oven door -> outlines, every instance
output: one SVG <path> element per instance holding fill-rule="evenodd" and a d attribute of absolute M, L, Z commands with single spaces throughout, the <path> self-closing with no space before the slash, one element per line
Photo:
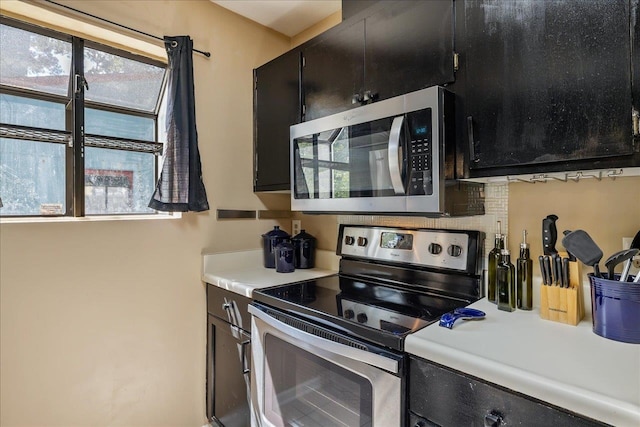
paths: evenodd
<path fill-rule="evenodd" d="M 402 421 L 402 356 L 393 354 L 389 357 L 368 351 L 364 345 L 353 342 L 350 346 L 336 341 L 350 342 L 350 339 L 337 334 L 333 337 L 328 336 L 334 333 L 283 313 L 254 304 L 248 308 L 252 316 L 252 406 L 257 418 L 257 426 L 358 426 L 387 427 L 400 426 Z M 322 338 L 310 332 L 321 334 L 330 339 Z M 286 323 L 296 324 L 296 328 Z M 280 320 L 273 318 L 274 313 Z"/>

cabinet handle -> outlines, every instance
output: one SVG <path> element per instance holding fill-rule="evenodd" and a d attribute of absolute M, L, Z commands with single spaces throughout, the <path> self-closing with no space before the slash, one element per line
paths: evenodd
<path fill-rule="evenodd" d="M 247 340 L 241 343 L 241 350 L 242 370 L 242 374 L 246 374 L 250 373 L 250 369 L 247 365 L 246 358 L 246 346 L 252 341 L 248 340 Z"/>
<path fill-rule="evenodd" d="M 487 427 L 498 427 L 502 425 L 502 415 L 495 411 L 491 411 L 491 412 L 485 415 L 484 418 L 484 426 Z"/>
<path fill-rule="evenodd" d="M 468 116 L 467 119 L 468 142 L 469 146 L 469 154 L 471 162 L 475 163 L 480 162 L 476 155 L 475 150 L 475 144 L 474 133 L 473 120 L 472 116 Z"/>
<path fill-rule="evenodd" d="M 363 103 L 365 103 L 369 101 L 375 101 L 377 98 L 377 93 L 373 93 L 372 91 L 368 90 L 367 92 L 366 90 L 362 99 Z"/>

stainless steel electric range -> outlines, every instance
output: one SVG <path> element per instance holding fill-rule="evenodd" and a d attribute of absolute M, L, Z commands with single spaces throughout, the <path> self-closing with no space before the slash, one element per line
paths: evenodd
<path fill-rule="evenodd" d="M 340 225 L 337 254 L 341 256 L 339 273 L 333 276 L 253 291 L 254 302 L 249 308 L 252 318 L 252 402 L 255 426 L 404 426 L 406 411 L 406 356 L 403 351 L 405 337 L 439 319 L 441 315 L 476 301 L 484 296 L 481 265 L 484 234 L 477 231 L 393 228 L 374 226 Z"/>

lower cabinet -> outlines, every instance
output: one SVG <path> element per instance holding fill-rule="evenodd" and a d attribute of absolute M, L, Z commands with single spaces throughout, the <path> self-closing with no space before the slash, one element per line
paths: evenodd
<path fill-rule="evenodd" d="M 208 322 L 207 333 L 207 360 L 206 405 L 207 418 L 212 424 L 227 427 L 247 427 L 251 424 L 250 409 L 250 358 L 251 354 L 250 341 L 250 316 L 247 309 L 250 299 L 208 284 L 207 289 Z"/>
<path fill-rule="evenodd" d="M 455 426 L 479 426 L 484 427 L 515 426 L 558 426 L 569 427 L 602 426 L 606 424 L 577 415 L 535 399 L 475 378 L 458 371 L 412 356 L 410 360 L 409 371 L 409 411 L 410 427 Z"/>

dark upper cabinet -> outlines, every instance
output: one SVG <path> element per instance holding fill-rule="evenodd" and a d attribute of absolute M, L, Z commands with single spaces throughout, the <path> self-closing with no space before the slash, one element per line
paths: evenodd
<path fill-rule="evenodd" d="M 345 20 L 349 19 L 363 12 L 368 8 L 376 4 L 381 0 L 342 0 L 341 4 L 342 10 L 342 19 Z"/>
<path fill-rule="evenodd" d="M 305 121 L 346 110 L 362 104 L 392 97 L 434 85 L 441 85 L 454 81 L 453 18 L 453 0 L 433 0 L 429 1 L 405 1 L 379 2 L 367 9 L 371 14 L 364 19 L 353 23 L 345 21 L 342 26 L 320 38 L 317 42 L 308 44 L 303 50 L 302 84 L 305 108 Z"/>
<path fill-rule="evenodd" d="M 631 17 L 630 21 L 632 25 L 631 37 L 632 37 L 631 43 L 632 49 L 632 91 L 633 105 L 636 117 L 640 111 L 640 0 L 631 0 Z"/>
<path fill-rule="evenodd" d="M 460 59 L 463 70 L 457 80 L 465 80 L 457 89 L 465 115 L 459 123 L 469 148 L 471 176 L 490 176 L 521 172 L 560 171 L 636 164 L 632 117 L 632 63 L 630 29 L 630 0 L 497 1 L 487 0 L 466 0 L 459 5 L 463 10 L 462 22 L 458 22 Z M 638 65 L 638 55 L 634 53 L 634 64 Z"/>
<path fill-rule="evenodd" d="M 303 49 L 302 87 L 304 103 L 304 120 L 309 120 L 335 113 L 351 108 L 353 95 L 361 93 L 364 82 L 364 20 L 351 25 L 333 29 L 330 35 Z"/>
<path fill-rule="evenodd" d="M 300 63 L 300 50 L 292 50 L 254 70 L 254 191 L 264 191 L 289 190 L 290 177 L 289 172 L 289 127 L 293 124 L 300 122 L 301 110 L 299 81 Z"/>

